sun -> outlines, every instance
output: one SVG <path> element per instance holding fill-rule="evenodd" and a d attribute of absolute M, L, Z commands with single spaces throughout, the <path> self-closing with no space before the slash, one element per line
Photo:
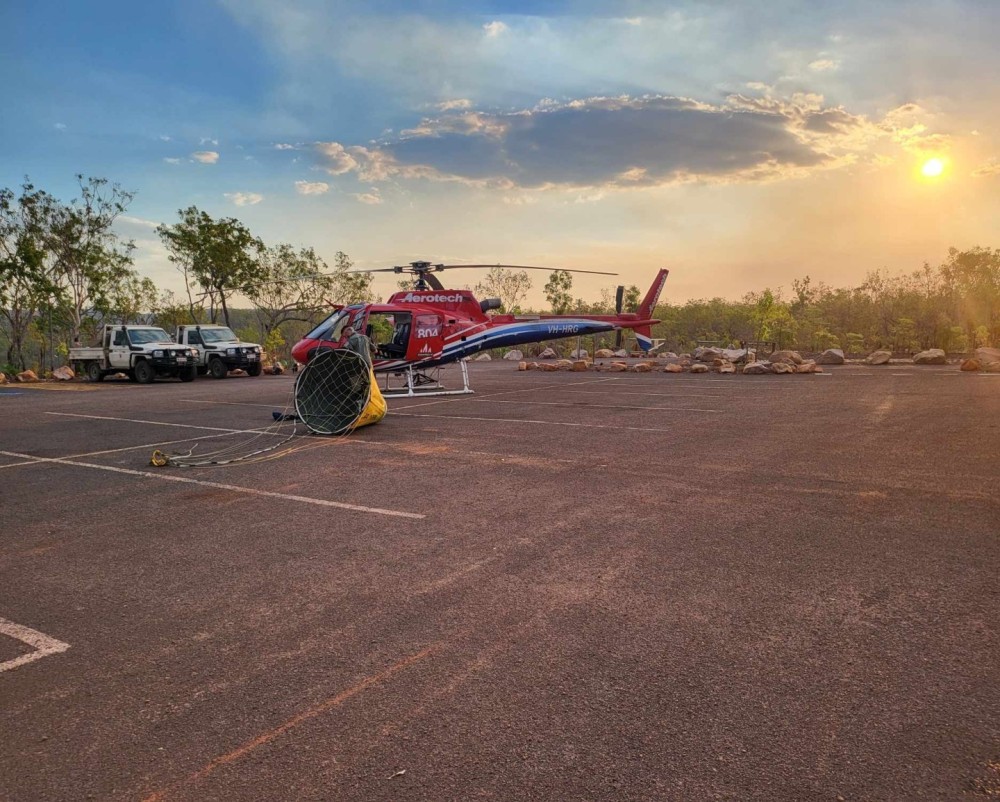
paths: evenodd
<path fill-rule="evenodd" d="M 921 172 L 925 177 L 934 178 L 942 175 L 945 165 L 943 160 L 935 157 L 927 160 L 921 167 Z"/>

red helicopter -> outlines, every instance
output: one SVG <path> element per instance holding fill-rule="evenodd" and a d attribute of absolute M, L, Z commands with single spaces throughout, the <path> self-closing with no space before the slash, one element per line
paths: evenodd
<path fill-rule="evenodd" d="M 427 391 L 443 390 L 433 369 L 460 360 L 483 350 L 626 329 L 632 330 L 641 348 L 647 351 L 652 347 L 651 326 L 660 321 L 650 318 L 668 274 L 668 269 L 660 269 L 636 312 L 611 315 L 548 315 L 486 314 L 502 306 L 499 298 L 490 298 L 478 302 L 470 290 L 445 289 L 433 273 L 455 268 L 553 269 L 536 267 L 493 265 L 436 265 L 422 260 L 403 266 L 356 272 L 381 272 L 408 273 L 416 276 L 414 290 L 395 292 L 385 304 L 364 303 L 340 306 L 293 347 L 292 356 L 299 364 L 306 364 L 320 350 L 342 348 L 347 340 L 343 330 L 349 325 L 368 336 L 376 346 L 377 354 L 373 362 L 373 371 L 405 377 L 406 385 L 395 390 L 386 384 L 391 395 L 438 394 Z M 466 367 L 462 360 L 463 389 L 444 392 L 455 393 L 470 392 Z M 616 274 L 577 270 L 568 272 Z"/>

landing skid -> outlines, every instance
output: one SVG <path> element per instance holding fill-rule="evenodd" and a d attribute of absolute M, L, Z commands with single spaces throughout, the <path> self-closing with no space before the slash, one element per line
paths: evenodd
<path fill-rule="evenodd" d="M 402 370 L 386 373 L 382 390 L 382 395 L 387 398 L 392 398 L 470 394 L 474 392 L 469 385 L 468 369 L 464 360 L 458 363 L 462 376 L 462 389 L 446 389 L 440 380 L 441 366 L 421 370 L 413 366 L 408 366 Z"/>

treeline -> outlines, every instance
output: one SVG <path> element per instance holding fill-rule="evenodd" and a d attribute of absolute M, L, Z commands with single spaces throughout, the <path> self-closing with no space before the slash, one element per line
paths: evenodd
<path fill-rule="evenodd" d="M 331 268 L 312 248 L 265 243 L 234 218 L 216 219 L 193 206 L 178 212 L 179 221 L 156 229 L 184 283 L 182 298 L 161 289 L 133 267 L 134 244 L 119 237 L 113 228 L 135 196 L 107 179 L 78 177 L 79 196 L 66 204 L 26 181 L 18 190 L 0 189 L 0 347 L 5 357 L 2 372 L 62 363 L 72 342 L 90 342 L 104 323 L 151 323 L 172 332 L 180 323 L 226 323 L 244 340 L 260 342 L 270 354 L 287 358 L 289 347 L 335 304 L 373 300 L 370 274 L 350 272 L 351 258 L 339 251 Z M 857 287 L 834 288 L 806 277 L 792 281 L 790 293 L 765 289 L 735 301 L 718 298 L 657 306 L 655 316 L 663 321 L 652 332 L 673 350 L 688 351 L 701 342 L 772 342 L 777 347 L 816 352 L 834 346 L 856 354 L 882 348 L 908 353 L 933 347 L 963 353 L 984 345 L 1000 346 L 1000 251 L 977 247 L 967 251 L 950 250 L 946 262 L 897 277 L 875 270 Z M 572 273 L 556 269 L 544 287 L 548 312 L 559 314 L 613 314 L 614 289 L 603 289 L 595 302 L 572 297 Z M 527 272 L 498 268 L 491 269 L 474 289 L 479 297 L 500 297 L 503 311 L 532 312 L 522 304 L 533 284 Z M 640 288 L 631 285 L 624 293 L 624 311 L 634 311 L 640 302 Z M 611 345 L 613 338 L 604 336 L 597 346 Z"/>

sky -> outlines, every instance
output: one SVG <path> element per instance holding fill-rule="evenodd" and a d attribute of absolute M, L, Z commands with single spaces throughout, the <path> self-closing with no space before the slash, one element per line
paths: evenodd
<path fill-rule="evenodd" d="M 267 242 L 312 247 L 329 262 L 342 250 L 362 269 L 415 261 L 522 264 L 617 272 L 618 278 L 576 275 L 573 294 L 591 301 L 617 282 L 647 287 L 660 266 L 672 270 L 663 298 L 675 302 L 782 287 L 805 275 L 837 287 L 858 284 L 871 269 L 905 272 L 946 260 L 948 248 L 1000 247 L 1000 3 L 991 0 L 684 2 L 577 0 L 368 0 L 128 0 L 6 0 L 1 4 L 0 187 L 17 188 L 25 177 L 67 202 L 75 196 L 75 174 L 105 177 L 138 194 L 117 229 L 136 242 L 136 270 L 178 294 L 184 286 L 154 231 L 157 224 L 177 222 L 179 209 L 194 205 L 217 217 L 236 217 Z M 529 302 L 541 307 L 546 273 L 536 273 Z M 452 286 L 474 286 L 478 275 L 455 270 Z M 383 273 L 373 286 L 383 298 L 396 288 Z M 927 177 L 922 168 L 934 159 L 941 174 Z"/>

